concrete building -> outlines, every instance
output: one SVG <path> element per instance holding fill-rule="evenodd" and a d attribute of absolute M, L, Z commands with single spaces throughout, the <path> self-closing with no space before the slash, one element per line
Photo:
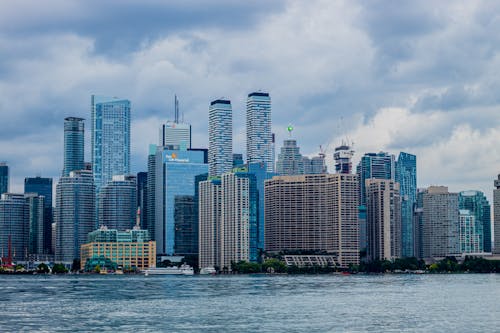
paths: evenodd
<path fill-rule="evenodd" d="M 105 257 L 125 269 L 135 269 L 142 270 L 156 266 L 156 253 L 155 242 L 150 240 L 149 234 L 147 230 L 142 230 L 137 227 L 131 230 L 123 231 L 119 231 L 115 229 L 109 229 L 104 226 L 88 234 L 88 242 L 81 245 L 81 255 L 80 259 L 81 269 L 84 269 L 87 261 L 96 258 Z"/>
<path fill-rule="evenodd" d="M 208 152 L 209 176 L 220 176 L 224 173 L 231 171 L 233 162 L 232 141 L 232 109 L 230 100 L 221 99 L 211 101 L 209 109 L 209 145 Z"/>
<path fill-rule="evenodd" d="M 0 200 L 0 255 L 5 263 L 10 254 L 11 260 L 18 261 L 27 259 L 29 247 L 29 207 L 23 194 L 3 193 Z"/>
<path fill-rule="evenodd" d="M 368 240 L 367 253 L 369 260 L 390 260 L 401 257 L 401 199 L 399 193 L 399 184 L 391 180 L 381 179 L 375 179 L 367 179 L 365 183 L 367 203 L 367 229 L 368 233 L 367 238 Z"/>
<path fill-rule="evenodd" d="M 130 229 L 134 226 L 137 212 L 137 190 L 136 177 L 133 175 L 114 175 L 112 180 L 102 187 L 98 195 L 98 224 L 101 226 L 105 226 L 111 229 L 116 229 L 121 231 Z"/>
<path fill-rule="evenodd" d="M 452 193 L 448 192 L 448 188 L 444 186 L 430 186 L 423 195 L 423 225 L 422 236 L 423 258 L 437 258 L 449 256 L 455 256 L 460 254 L 459 204 L 458 193 Z"/>
<path fill-rule="evenodd" d="M 346 267 L 350 264 L 359 264 L 358 213 L 358 196 L 359 184 L 357 175 L 338 174 L 279 176 L 265 182 L 265 251 L 272 253 L 283 251 L 315 251 L 335 255 L 339 266 Z"/>
<path fill-rule="evenodd" d="M 290 138 L 283 141 L 283 145 L 281 148 L 276 165 L 276 170 L 277 174 L 282 175 L 299 175 L 304 174 L 304 164 L 303 157 L 300 152 L 300 148 L 298 147 L 295 139 Z"/>
<path fill-rule="evenodd" d="M 220 179 L 207 179 L 209 180 L 199 182 L 199 268 L 217 267 L 221 268 L 220 263 L 220 238 L 219 240 L 222 210 L 222 189 Z"/>
<path fill-rule="evenodd" d="M 497 179 L 494 180 L 494 185 L 495 189 L 493 191 L 493 201 L 494 221 L 494 243 L 493 252 L 496 254 L 500 254 L 500 173 Z"/>
<path fill-rule="evenodd" d="M 88 233 L 96 228 L 95 220 L 95 188 L 91 171 L 83 170 L 77 171 L 71 171 L 69 177 L 61 177 L 56 187 L 56 204 L 54 216 L 56 227 L 56 248 L 55 257 L 58 262 L 72 263 L 73 260 L 80 258 L 80 246 L 86 242 Z"/>
<path fill-rule="evenodd" d="M 173 150 L 184 150 L 191 149 L 191 125 L 184 123 L 177 123 L 174 121 L 169 121 L 161 127 L 160 140 L 160 146 L 167 146 Z"/>
<path fill-rule="evenodd" d="M 248 163 L 252 163 L 261 162 L 265 163 L 268 172 L 274 172 L 274 162 L 272 132 L 271 105 L 271 101 L 269 93 L 259 92 L 253 92 L 248 94 L 246 116 L 246 133 L 247 159 Z"/>
<path fill-rule="evenodd" d="M 483 241 L 480 233 L 476 229 L 477 225 L 476 220 L 476 216 L 469 210 L 463 209 L 459 209 L 460 229 L 459 233 L 460 241 L 460 252 L 463 254 L 467 254 L 472 253 L 477 254 L 483 252 Z"/>
<path fill-rule="evenodd" d="M 71 171 L 84 169 L 84 119 L 76 117 L 68 117 L 64 119 L 64 163 L 62 175 L 63 177 L 67 177 Z"/>

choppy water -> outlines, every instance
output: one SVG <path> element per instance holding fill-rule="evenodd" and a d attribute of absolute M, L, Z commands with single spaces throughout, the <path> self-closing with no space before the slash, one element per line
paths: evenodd
<path fill-rule="evenodd" d="M 410 275 L 344 276 L 321 275 L 311 276 L 219 276 L 215 277 L 153 276 L 0 276 L 0 332 L 23 331 L 87 331 L 216 332 L 466 332 L 500 332 L 500 275 L 465 275 Z"/>

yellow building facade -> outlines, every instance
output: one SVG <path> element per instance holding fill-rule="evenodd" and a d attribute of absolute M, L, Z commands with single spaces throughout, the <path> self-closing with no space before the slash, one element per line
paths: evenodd
<path fill-rule="evenodd" d="M 83 270 L 88 259 L 102 256 L 109 259 L 114 262 L 120 267 L 127 268 L 135 268 L 141 270 L 156 266 L 156 241 L 148 241 L 146 242 L 90 242 L 81 246 L 81 267 Z"/>

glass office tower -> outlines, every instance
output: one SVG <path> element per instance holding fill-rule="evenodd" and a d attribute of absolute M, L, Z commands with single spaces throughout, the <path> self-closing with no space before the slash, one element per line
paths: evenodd
<path fill-rule="evenodd" d="M 417 173 L 416 156 L 405 152 L 401 152 L 396 163 L 396 180 L 400 185 L 401 207 L 401 235 L 402 251 L 401 253 L 403 257 L 411 257 L 415 256 L 414 251 L 414 238 L 413 211 L 416 203 L 417 183 Z"/>
<path fill-rule="evenodd" d="M 64 157 L 63 176 L 67 177 L 71 171 L 84 169 L 84 118 L 68 117 L 64 119 Z"/>
<path fill-rule="evenodd" d="M 52 178 L 32 177 L 26 177 L 24 183 L 24 193 L 35 193 L 38 195 L 44 196 L 43 231 L 43 251 L 37 253 L 51 253 L 52 246 L 51 243 L 51 225 L 53 222 L 53 215 L 52 198 L 53 188 L 52 186 L 53 182 Z"/>
<path fill-rule="evenodd" d="M 5 193 L 9 192 L 9 168 L 7 164 L 3 162 L 0 162 L 0 195 L 4 193 Z"/>

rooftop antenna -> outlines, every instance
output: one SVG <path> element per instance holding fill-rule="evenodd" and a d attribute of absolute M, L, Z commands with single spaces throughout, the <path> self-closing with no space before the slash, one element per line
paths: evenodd
<path fill-rule="evenodd" d="M 175 119 L 174 121 L 177 125 L 179 122 L 179 103 L 178 99 L 176 95 L 174 95 L 174 101 Z"/>

